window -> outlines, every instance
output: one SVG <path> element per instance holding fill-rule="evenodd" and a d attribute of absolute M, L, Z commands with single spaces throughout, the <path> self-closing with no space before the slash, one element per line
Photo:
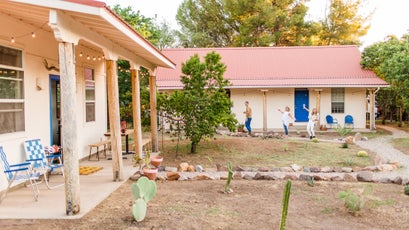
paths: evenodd
<path fill-rule="evenodd" d="M 95 87 L 94 70 L 86 67 L 84 70 L 85 86 L 85 107 L 86 115 L 85 113 L 86 118 L 86 122 L 90 122 L 95 121 Z"/>
<path fill-rule="evenodd" d="M 344 113 L 344 88 L 333 88 L 331 92 L 331 112 L 334 113 Z"/>
<path fill-rule="evenodd" d="M 0 46 L 0 134 L 10 133 L 24 131 L 25 129 L 24 102 L 24 72 L 22 66 L 22 51 L 2 46 Z"/>

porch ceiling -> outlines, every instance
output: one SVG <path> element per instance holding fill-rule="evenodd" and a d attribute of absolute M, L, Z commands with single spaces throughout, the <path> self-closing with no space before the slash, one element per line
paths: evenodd
<path fill-rule="evenodd" d="M 155 66 L 159 66 L 167 68 L 174 68 L 175 64 L 165 56 L 155 47 L 137 33 L 106 6 L 105 3 L 95 1 L 55 0 L 11 0 L 7 1 L 0 1 L 0 13 L 11 17 L 28 24 L 36 28 L 40 28 L 45 31 L 52 32 L 52 29 L 48 26 L 50 11 L 51 9 L 60 10 L 75 20 L 91 30 L 111 41 L 114 46 L 118 46 L 151 63 Z M 111 47 L 104 47 L 108 49 Z"/>

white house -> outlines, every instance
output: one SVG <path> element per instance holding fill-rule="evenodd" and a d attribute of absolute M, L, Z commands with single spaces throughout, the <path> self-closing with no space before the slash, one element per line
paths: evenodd
<path fill-rule="evenodd" d="M 228 67 L 223 77 L 230 80 L 231 86 L 226 87 L 234 104 L 232 111 L 240 122 L 244 123 L 244 102 L 248 100 L 253 110 L 252 129 L 261 130 L 282 129 L 281 114 L 276 110 L 281 107 L 282 111 L 285 106 L 289 106 L 296 119 L 295 125 L 305 125 L 308 120 L 308 112 L 303 109 L 303 105 L 309 108 L 317 108 L 320 116 L 320 123 L 325 124 L 327 115 L 334 116 L 342 126 L 346 115 L 351 115 L 354 120 L 354 128 L 366 128 L 367 94 L 371 95 L 371 101 L 374 102 L 374 93 L 378 87 L 388 87 L 387 83 L 370 71 L 364 70 L 360 67 L 361 54 L 357 46 L 322 46 L 318 47 L 311 46 L 307 47 L 270 47 L 210 48 L 166 49 L 162 52 L 177 64 L 176 69 L 157 68 L 157 77 L 158 91 L 168 91 L 182 89 L 183 85 L 180 81 L 181 71 L 181 63 L 185 62 L 196 53 L 201 57 L 212 51 L 221 55 L 221 61 Z M 371 120 L 371 128 L 374 128 L 374 117 L 372 113 Z"/>
<path fill-rule="evenodd" d="M 121 170 L 122 166 L 117 73 L 116 60 L 121 59 L 130 61 L 134 91 L 134 122 L 137 151 L 141 152 L 141 141 L 139 88 L 138 71 L 140 66 L 145 66 L 150 72 L 154 81 L 154 74 L 157 67 L 174 68 L 173 62 L 158 50 L 108 8 L 105 3 L 92 0 L 1 0 L 0 8 L 0 144 L 4 149 L 10 162 L 15 163 L 25 161 L 23 146 L 24 139 L 40 138 L 45 145 L 59 144 L 64 146 L 64 163 L 71 166 L 66 168 L 66 194 L 73 194 L 73 197 L 67 197 L 67 202 L 76 205 L 78 201 L 79 186 L 78 161 L 89 154 L 88 144 L 98 141 L 103 138 L 109 121 L 111 134 L 113 158 L 113 180 L 122 180 Z M 0 191 L 6 188 L 6 179 L 1 171 L 0 176 Z"/>

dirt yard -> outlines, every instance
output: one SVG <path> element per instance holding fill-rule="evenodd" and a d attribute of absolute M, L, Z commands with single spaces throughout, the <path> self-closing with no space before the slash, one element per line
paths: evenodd
<path fill-rule="evenodd" d="M 18 220 L 2 221 L 1 229 L 165 229 L 278 229 L 281 216 L 281 205 L 283 189 L 285 181 L 260 181 L 234 180 L 231 185 L 234 192 L 230 194 L 225 194 L 220 192 L 224 187 L 226 181 L 212 181 L 158 182 L 158 192 L 154 198 L 148 205 L 148 212 L 146 218 L 140 223 L 135 222 L 131 214 L 132 195 L 130 187 L 131 181 L 124 184 L 107 199 L 86 216 L 79 220 Z M 404 195 L 402 185 L 328 182 L 315 182 L 313 187 L 307 185 L 306 181 L 294 181 L 291 192 L 287 222 L 287 229 L 407 229 L 407 224 L 409 220 L 409 196 Z M 344 206 L 344 202 L 338 198 L 339 191 L 344 191 L 349 188 L 359 194 L 366 186 L 372 186 L 373 191 L 365 197 L 365 204 L 358 216 L 351 215 Z"/>
<path fill-rule="evenodd" d="M 220 192 L 225 186 L 226 180 L 202 181 L 157 181 L 158 193 L 148 205 L 147 217 L 140 223 L 134 221 L 131 212 L 131 206 L 133 202 L 130 185 L 134 182 L 130 181 L 125 183 L 101 204 L 83 218 L 78 220 L 0 220 L 0 229 L 90 229 L 279 229 L 283 189 L 286 181 L 278 180 L 271 180 L 267 181 L 236 179 L 231 182 L 232 194 L 225 194 Z M 332 182 L 315 181 L 313 186 L 309 186 L 306 181 L 293 181 L 290 199 L 286 229 L 408 229 L 409 215 L 409 196 L 403 194 L 403 185 L 387 184 Z M 357 194 L 361 194 L 366 187 L 371 188 L 371 192 L 364 196 L 364 204 L 357 216 L 351 215 L 337 193 L 350 189 Z M 257 142 L 257 148 L 263 149 L 262 143 L 270 145 L 272 142 Z"/>

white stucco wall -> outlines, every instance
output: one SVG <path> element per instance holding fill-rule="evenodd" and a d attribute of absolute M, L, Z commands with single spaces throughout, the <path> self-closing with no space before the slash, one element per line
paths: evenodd
<path fill-rule="evenodd" d="M 26 159 L 23 147 L 23 142 L 28 139 L 36 138 L 40 138 L 45 146 L 50 144 L 50 101 L 49 97 L 50 91 L 49 87 L 50 82 L 49 78 L 50 74 L 59 75 L 57 71 L 49 71 L 44 67 L 43 60 L 46 59 L 49 65 L 53 65 L 58 67 L 58 43 L 54 40 L 54 35 L 41 29 L 30 26 L 0 14 L 0 20 L 2 23 L 2 30 L 1 35 L 10 35 L 10 37 L 6 36 L 0 36 L 0 45 L 12 48 L 21 49 L 23 53 L 24 83 L 25 103 L 25 131 L 7 134 L 0 134 L 0 143 L 3 147 L 11 164 L 22 162 Z M 89 152 L 88 143 L 100 141 L 107 129 L 107 115 L 105 73 L 105 64 L 104 60 L 98 61 L 86 60 L 86 57 L 80 58 L 77 57 L 76 62 L 77 92 L 77 120 L 78 130 L 79 158 L 87 157 Z M 85 122 L 85 95 L 83 70 L 85 66 L 94 68 L 95 78 L 96 108 L 96 122 Z M 104 55 L 95 50 L 89 50 L 80 45 L 75 48 L 78 55 L 81 50 L 86 54 L 98 56 Z M 4 189 L 5 181 L 4 173 L 0 173 L 0 190 Z M 16 37 L 15 43 L 11 43 L 9 39 L 12 35 Z M 31 37 L 31 31 L 36 31 L 36 38 Z M 40 91 L 37 87 L 37 82 L 43 87 Z M 27 36 L 17 36 L 27 34 Z"/>
<path fill-rule="evenodd" d="M 325 117 L 330 114 L 335 118 L 337 118 L 340 124 L 344 126 L 344 119 L 346 115 L 352 115 L 354 119 L 354 128 L 366 128 L 366 90 L 363 88 L 345 88 L 345 112 L 332 114 L 331 111 L 331 88 L 324 88 L 321 93 L 320 116 L 321 125 L 326 123 Z M 243 112 L 245 108 L 244 103 L 248 99 L 253 110 L 252 129 L 262 130 L 263 126 L 263 92 L 259 89 L 231 89 L 231 98 L 234 104 L 232 110 L 239 122 L 243 123 L 245 119 Z M 293 115 L 294 115 L 294 88 L 288 88 L 284 89 L 270 89 L 266 92 L 267 98 L 267 129 L 270 130 L 282 129 L 281 113 L 276 110 L 279 108 L 283 111 L 285 106 L 289 106 Z M 312 108 L 316 107 L 316 93 L 315 89 L 309 89 L 309 107 Z M 306 126 L 306 122 L 295 122 L 295 126 Z"/>

